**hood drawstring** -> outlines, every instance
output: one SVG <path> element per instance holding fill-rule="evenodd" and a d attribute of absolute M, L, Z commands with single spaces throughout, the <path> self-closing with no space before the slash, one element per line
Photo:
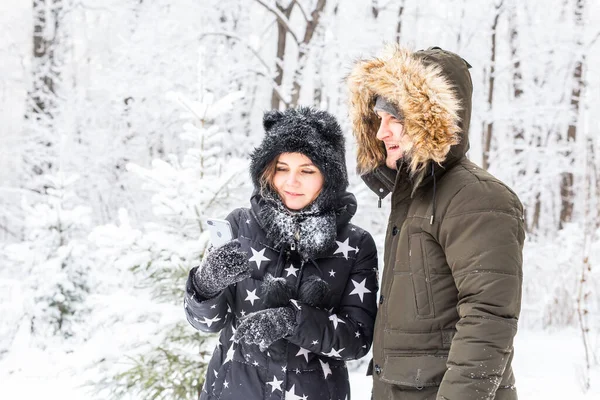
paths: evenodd
<path fill-rule="evenodd" d="M 432 167 L 431 172 L 433 179 L 433 186 L 432 207 L 432 214 L 430 218 L 430 225 L 433 225 L 436 209 L 436 183 L 435 168 L 435 164 L 431 163 Z"/>
<path fill-rule="evenodd" d="M 296 293 L 298 293 L 301 283 L 304 271 L 304 269 L 305 261 L 302 261 L 300 268 L 299 274 L 296 283 Z M 317 270 L 321 278 L 323 278 L 323 272 L 322 270 L 316 262 L 311 258 L 307 261 L 310 261 Z"/>

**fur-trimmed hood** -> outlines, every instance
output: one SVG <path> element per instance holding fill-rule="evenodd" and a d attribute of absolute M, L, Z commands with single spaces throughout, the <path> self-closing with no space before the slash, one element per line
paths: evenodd
<path fill-rule="evenodd" d="M 381 95 L 393 103 L 404 115 L 404 129 L 406 134 L 410 136 L 414 144 L 410 157 L 409 172 L 413 175 L 425 171 L 430 161 L 445 166 L 463 157 L 469 147 L 468 133 L 471 111 L 472 82 L 468 69 L 470 65 L 458 55 L 435 47 L 425 50 L 414 52 L 396 45 L 388 45 L 380 57 L 358 61 L 353 68 L 347 80 L 350 91 L 350 113 L 354 134 L 357 140 L 357 168 L 359 173 L 364 175 L 385 164 L 386 153 L 384 145 L 376 136 L 380 122 L 373 110 L 376 97 Z"/>

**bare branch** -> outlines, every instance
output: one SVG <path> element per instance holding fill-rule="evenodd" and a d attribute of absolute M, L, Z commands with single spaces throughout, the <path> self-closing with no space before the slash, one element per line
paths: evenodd
<path fill-rule="evenodd" d="M 295 0 L 292 0 L 292 4 L 293 3 L 298 6 L 306 22 L 310 22 L 312 21 L 312 17 L 308 16 L 308 15 L 299 1 Z"/>
<path fill-rule="evenodd" d="M 269 75 L 272 73 L 271 69 L 268 64 L 264 61 L 258 52 L 244 39 L 239 36 L 229 32 L 220 32 L 207 32 L 200 35 L 199 40 L 201 40 L 208 36 L 223 36 L 228 38 L 237 40 L 246 46 L 267 70 Z"/>
<path fill-rule="evenodd" d="M 284 103 L 285 107 L 289 109 L 291 103 L 290 99 L 285 96 L 281 91 L 281 87 L 279 87 L 273 79 L 273 78 L 265 74 L 264 72 L 253 69 L 247 69 L 246 71 L 254 73 L 267 79 L 269 82 L 273 90 L 276 94 L 281 102 Z"/>
<path fill-rule="evenodd" d="M 261 0 L 254 0 L 261 5 L 270 12 L 276 16 L 279 23 L 284 26 L 287 31 L 292 37 L 297 44 L 299 44 L 299 40 L 291 27 L 288 18 L 284 15 L 283 15 L 279 9 L 272 7 L 265 3 Z"/>
<path fill-rule="evenodd" d="M 600 37 L 600 32 L 598 32 L 595 36 L 589 43 L 586 47 L 588 49 L 592 48 L 595 44 L 596 42 Z"/>

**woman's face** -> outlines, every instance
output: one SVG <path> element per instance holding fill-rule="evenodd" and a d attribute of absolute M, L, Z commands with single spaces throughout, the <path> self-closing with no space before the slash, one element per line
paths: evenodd
<path fill-rule="evenodd" d="M 278 158 L 275 173 L 273 177 L 273 185 L 286 207 L 291 210 L 301 210 L 315 200 L 318 196 L 324 184 L 324 178 L 321 172 L 312 162 L 309 158 L 300 153 L 281 153 Z"/>

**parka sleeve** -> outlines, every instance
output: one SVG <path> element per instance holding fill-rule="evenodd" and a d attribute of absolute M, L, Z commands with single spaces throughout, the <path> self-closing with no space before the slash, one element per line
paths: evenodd
<path fill-rule="evenodd" d="M 333 313 L 301 303 L 295 302 L 297 327 L 294 334 L 286 338 L 288 341 L 314 353 L 340 359 L 349 360 L 361 358 L 369 351 L 373 338 L 373 331 L 377 308 L 376 299 L 378 288 L 377 252 L 375 244 L 370 234 L 364 232 L 360 243 L 358 257 L 353 266 L 338 309 Z"/>
<path fill-rule="evenodd" d="M 522 252 L 524 240 L 523 209 L 516 195 L 500 183 L 491 181 L 481 181 L 466 186 L 457 193 L 450 203 L 440 227 L 439 241 L 444 251 L 458 291 L 458 301 L 457 310 L 460 318 L 456 326 L 457 331 L 452 341 L 447 364 L 447 369 L 438 392 L 437 399 L 469 399 L 494 398 L 508 361 L 512 357 L 514 337 L 517 331 L 517 323 L 520 311 L 522 286 Z"/>
<path fill-rule="evenodd" d="M 190 270 L 186 284 L 186 288 L 184 298 L 184 308 L 187 320 L 196 329 L 207 332 L 218 332 L 227 324 L 228 324 L 233 316 L 232 307 L 234 303 L 234 295 L 235 291 L 228 287 L 212 298 L 205 298 L 198 293 L 193 282 L 194 275 L 199 267 L 197 266 Z M 225 218 L 230 222 L 234 237 L 238 236 L 239 219 L 242 212 L 241 209 L 236 209 Z"/>
<path fill-rule="evenodd" d="M 184 308 L 188 322 L 196 329 L 206 332 L 218 332 L 229 322 L 233 315 L 230 304 L 234 304 L 233 291 L 229 288 L 227 288 L 214 297 L 209 299 L 203 298 L 195 289 L 192 280 L 195 273 L 198 267 L 194 267 L 189 273 L 186 285 L 186 291 L 184 299 Z"/>

